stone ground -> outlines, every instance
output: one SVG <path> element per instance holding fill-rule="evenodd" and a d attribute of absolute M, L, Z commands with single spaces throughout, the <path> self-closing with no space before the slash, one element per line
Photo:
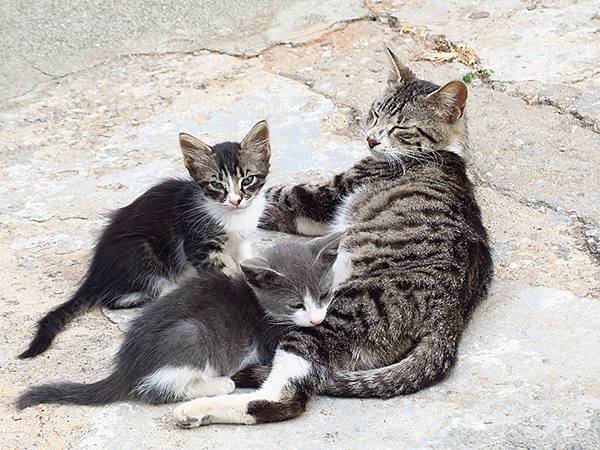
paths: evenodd
<path fill-rule="evenodd" d="M 553 0 L 436 2 L 432 0 L 366 1 L 324 0 L 178 3 L 167 8 L 161 2 L 88 3 L 40 1 L 33 4 L 10 0 L 0 5 L 1 55 L 0 80 L 0 241 L 0 330 L 0 424 L 2 448 L 402 448 L 600 448 L 600 234 L 600 5 L 599 1 Z M 448 380 L 414 395 L 384 401 L 318 398 L 304 416 L 290 422 L 257 427 L 216 426 L 189 431 L 177 430 L 170 417 L 171 408 L 122 403 L 104 407 L 42 406 L 19 412 L 11 405 L 18 393 L 32 383 L 63 379 L 93 381 L 106 374 L 127 322 L 125 316 L 95 312 L 76 321 L 45 355 L 26 362 L 15 358 L 29 340 L 36 319 L 71 292 L 84 273 L 92 245 L 108 211 L 125 204 L 163 177 L 183 174 L 176 134 L 185 130 L 214 142 L 241 137 L 252 124 L 265 117 L 271 123 L 273 144 L 273 182 L 314 179 L 341 170 L 366 153 L 356 120 L 384 86 L 387 70 L 381 44 L 388 41 L 420 76 L 442 83 L 474 71 L 482 75 L 470 83 L 469 116 L 473 152 L 469 163 L 495 250 L 496 276 L 491 295 L 478 309 L 462 341 L 459 361 Z"/>

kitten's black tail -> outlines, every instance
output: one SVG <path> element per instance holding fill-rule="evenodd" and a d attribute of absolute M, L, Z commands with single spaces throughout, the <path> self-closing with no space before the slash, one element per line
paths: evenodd
<path fill-rule="evenodd" d="M 89 294 L 83 285 L 74 295 L 70 300 L 60 305 L 48 313 L 38 322 L 36 335 L 30 344 L 28 349 L 19 355 L 21 359 L 34 357 L 42 353 L 48 349 L 53 341 L 56 335 L 62 331 L 69 322 L 80 315 L 85 313 L 95 305 L 95 298 Z"/>
<path fill-rule="evenodd" d="M 452 366 L 455 360 L 457 345 L 457 339 L 450 336 L 435 337 L 430 335 L 422 339 L 407 356 L 397 363 L 380 368 L 375 369 L 334 374 L 326 385 L 319 389 L 319 393 L 327 395 L 345 397 L 380 398 L 386 398 L 413 393 L 430 385 L 442 379 Z"/>
<path fill-rule="evenodd" d="M 22 409 L 44 403 L 72 404 L 83 405 L 102 405 L 125 399 L 128 395 L 129 387 L 124 381 L 122 376 L 115 372 L 106 378 L 97 382 L 89 384 L 73 383 L 70 382 L 47 384 L 31 387 L 18 398 L 16 405 L 18 409 Z"/>

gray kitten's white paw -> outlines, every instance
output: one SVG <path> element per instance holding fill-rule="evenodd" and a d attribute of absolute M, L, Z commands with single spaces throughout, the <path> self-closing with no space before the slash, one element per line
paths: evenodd
<path fill-rule="evenodd" d="M 235 389 L 235 383 L 231 378 L 227 377 L 221 377 L 217 386 L 217 390 L 221 391 L 219 392 L 215 392 L 216 395 L 224 395 L 232 393 Z"/>
<path fill-rule="evenodd" d="M 195 383 L 189 385 L 186 391 L 186 397 L 189 399 L 194 399 L 200 397 L 209 397 L 229 394 L 235 390 L 235 383 L 230 377 L 216 377 L 214 378 L 202 379 Z"/>

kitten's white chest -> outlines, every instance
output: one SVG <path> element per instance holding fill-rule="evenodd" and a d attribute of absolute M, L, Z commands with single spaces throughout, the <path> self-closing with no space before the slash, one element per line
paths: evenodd
<path fill-rule="evenodd" d="M 252 256 L 252 250 L 251 241 L 253 233 L 232 232 L 227 234 L 227 239 L 225 245 L 224 252 L 232 258 L 236 266 L 238 266 L 242 260 Z"/>
<path fill-rule="evenodd" d="M 233 233 L 247 234 L 255 232 L 266 203 L 264 198 L 261 194 L 251 202 L 246 208 L 237 210 L 228 210 L 222 209 L 211 211 L 213 212 L 213 216 L 223 227 L 228 236 Z"/>
<path fill-rule="evenodd" d="M 223 253 L 231 258 L 233 264 L 226 264 L 228 271 L 234 272 L 238 270 L 241 261 L 252 256 L 252 247 L 251 242 L 256 230 L 265 205 L 265 198 L 261 195 L 253 200 L 251 204 L 242 210 L 235 210 L 231 211 L 221 210 L 213 217 L 222 225 L 226 235 L 226 241 L 223 249 Z"/>

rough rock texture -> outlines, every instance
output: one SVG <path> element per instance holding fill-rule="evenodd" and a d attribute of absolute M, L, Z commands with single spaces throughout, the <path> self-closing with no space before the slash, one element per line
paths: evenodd
<path fill-rule="evenodd" d="M 597 40 L 600 9 L 592 2 L 559 1 L 506 2 L 455 2 L 449 7 L 430 1 L 311 2 L 286 2 L 204 2 L 202 7 L 160 10 L 158 2 L 127 6 L 132 22 L 117 17 L 101 30 L 95 25 L 120 11 L 61 7 L 41 1 L 36 11 L 5 1 L 0 8 L 1 52 L 9 56 L 1 70 L 0 104 L 0 280 L 3 287 L 0 293 L 0 426 L 3 448 L 374 448 L 600 448 L 600 332 L 600 234 L 600 142 L 597 125 L 600 114 L 597 95 L 599 56 Z M 471 82 L 468 111 L 472 144 L 470 168 L 493 244 L 497 271 L 491 295 L 477 311 L 462 342 L 459 362 L 448 380 L 415 395 L 383 401 L 318 398 L 303 416 L 290 422 L 257 427 L 217 426 L 190 431 L 175 429 L 169 408 L 122 403 L 100 408 L 43 406 L 17 412 L 11 402 L 26 385 L 57 379 L 92 381 L 106 374 L 129 318 L 137 312 L 94 312 L 75 322 L 43 356 L 28 362 L 15 359 L 30 337 L 35 321 L 52 306 L 64 300 L 82 276 L 106 212 L 127 203 L 163 177 L 183 175 L 176 133 L 187 130 L 212 142 L 241 137 L 252 123 L 267 118 L 273 134 L 273 182 L 322 178 L 349 165 L 366 153 L 357 120 L 385 83 L 387 68 L 380 42 L 388 41 L 419 75 L 441 83 L 483 68 L 494 70 L 491 82 Z M 439 42 L 479 59 L 467 67 L 459 56 L 448 58 Z M 261 246 L 278 237 L 262 232 Z"/>

